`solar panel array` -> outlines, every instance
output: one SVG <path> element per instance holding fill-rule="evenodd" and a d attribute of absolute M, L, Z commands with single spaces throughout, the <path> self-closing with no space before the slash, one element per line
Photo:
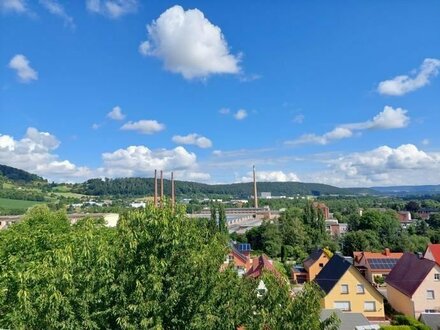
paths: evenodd
<path fill-rule="evenodd" d="M 248 243 L 239 243 L 241 244 L 237 244 L 236 247 L 240 252 L 251 251 L 251 245 Z"/>
<path fill-rule="evenodd" d="M 399 260 L 398 258 L 370 258 L 372 259 L 368 259 L 371 269 L 392 269 L 396 264 Z"/>

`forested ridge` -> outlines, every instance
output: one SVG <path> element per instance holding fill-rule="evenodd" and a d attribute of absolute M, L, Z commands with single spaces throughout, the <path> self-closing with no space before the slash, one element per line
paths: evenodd
<path fill-rule="evenodd" d="M 117 178 L 115 179 L 91 179 L 81 184 L 75 185 L 74 191 L 80 193 L 101 196 L 107 195 L 120 196 L 141 196 L 154 193 L 154 179 L 150 178 Z M 274 196 L 315 195 L 313 196 L 326 195 L 350 195 L 368 192 L 374 193 L 374 191 L 366 189 L 361 190 L 355 189 L 340 188 L 328 185 L 315 183 L 289 182 L 258 182 L 258 188 L 259 192 L 270 192 Z M 194 182 L 184 181 L 176 181 L 176 194 L 180 196 L 192 197 L 213 196 L 211 195 L 226 196 L 237 198 L 247 198 L 253 194 L 253 182 L 244 183 L 222 184 L 212 185 Z M 164 190 L 167 194 L 171 188 L 170 180 L 164 180 Z"/>

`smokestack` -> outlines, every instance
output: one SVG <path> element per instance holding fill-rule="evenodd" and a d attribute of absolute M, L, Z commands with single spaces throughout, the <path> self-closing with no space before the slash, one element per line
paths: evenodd
<path fill-rule="evenodd" d="M 161 187 L 160 204 L 162 208 L 164 205 L 164 191 L 163 182 L 164 184 L 163 177 L 163 172 L 161 169 L 160 175 Z"/>
<path fill-rule="evenodd" d="M 171 204 L 173 209 L 174 209 L 175 199 L 175 189 L 174 176 L 172 171 L 171 173 Z"/>
<path fill-rule="evenodd" d="M 256 175 L 255 168 L 255 164 L 253 167 L 253 175 L 254 191 L 254 207 L 257 208 L 258 208 L 258 203 L 257 190 Z"/>
<path fill-rule="evenodd" d="M 158 190 L 157 179 L 157 170 L 155 170 L 154 175 L 154 207 L 157 207 L 157 194 Z"/>

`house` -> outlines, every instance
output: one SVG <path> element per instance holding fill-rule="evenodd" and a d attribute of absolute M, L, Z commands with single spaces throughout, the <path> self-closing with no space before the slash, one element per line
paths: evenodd
<path fill-rule="evenodd" d="M 325 295 L 321 302 L 322 308 L 329 309 L 339 309 L 346 312 L 362 313 L 368 320 L 385 320 L 385 315 L 383 297 L 362 275 L 356 267 L 355 267 L 342 256 L 335 254 L 317 276 L 314 280 L 324 292 Z"/>
<path fill-rule="evenodd" d="M 273 264 L 273 261 L 268 258 L 265 254 L 262 254 L 262 255 L 258 257 L 253 259 L 253 262 L 251 267 L 246 274 L 247 277 L 255 278 L 259 278 L 263 273 L 265 271 L 271 272 L 278 277 L 282 278 L 282 275 L 278 272 Z"/>
<path fill-rule="evenodd" d="M 425 324 L 433 330 L 440 330 L 440 313 L 421 313 L 419 320 Z"/>
<path fill-rule="evenodd" d="M 251 269 L 253 264 L 250 255 L 251 248 L 250 244 L 244 243 L 246 244 L 231 244 L 231 248 L 226 260 L 225 261 L 222 269 L 226 268 L 228 265 L 232 264 L 237 272 L 239 276 L 243 276 L 245 274 Z"/>
<path fill-rule="evenodd" d="M 411 212 L 407 211 L 398 211 L 397 213 L 398 219 L 400 223 L 403 228 L 407 228 L 413 221 L 411 216 Z"/>
<path fill-rule="evenodd" d="M 348 224 L 346 223 L 341 223 L 336 219 L 326 219 L 325 222 L 326 231 L 333 237 L 338 237 L 344 234 L 348 231 Z"/>
<path fill-rule="evenodd" d="M 313 202 L 313 207 L 319 210 L 323 213 L 324 217 L 324 219 L 329 219 L 330 217 L 330 211 L 326 204 L 318 202 Z"/>
<path fill-rule="evenodd" d="M 424 256 L 424 258 L 434 261 L 438 264 L 440 265 L 440 244 L 430 244 L 425 251 Z"/>
<path fill-rule="evenodd" d="M 406 315 L 418 318 L 422 312 L 440 312 L 440 265 L 433 261 L 411 253 L 405 253 L 400 259 L 386 279 L 387 287 L 387 297 L 389 302 L 394 309 Z"/>
<path fill-rule="evenodd" d="M 336 315 L 340 321 L 338 330 L 353 330 L 358 329 L 367 330 L 380 329 L 380 326 L 376 324 L 371 324 L 369 320 L 361 313 L 357 313 L 343 312 L 338 309 L 322 309 L 320 316 L 320 320 L 323 321 L 327 320 L 332 314 Z"/>
<path fill-rule="evenodd" d="M 332 256 L 331 252 L 325 249 L 319 249 L 310 254 L 308 258 L 303 262 L 303 267 L 297 267 L 292 268 L 291 275 L 293 282 L 301 284 L 301 283 L 313 281 L 317 275 L 327 263 Z"/>
<path fill-rule="evenodd" d="M 364 277 L 371 283 L 376 283 L 375 277 L 379 277 L 386 278 L 402 256 L 404 254 L 402 253 L 391 252 L 387 247 L 383 252 L 375 252 L 359 251 L 353 252 L 354 260 L 354 266 L 357 267 Z"/>

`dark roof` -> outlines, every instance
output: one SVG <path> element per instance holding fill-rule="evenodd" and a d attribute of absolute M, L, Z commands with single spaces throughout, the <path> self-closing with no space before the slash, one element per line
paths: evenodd
<path fill-rule="evenodd" d="M 320 257 L 324 251 L 322 249 L 318 249 L 311 253 L 308 257 L 303 263 L 305 267 L 309 267 L 320 258 Z"/>
<path fill-rule="evenodd" d="M 435 262 L 418 256 L 411 253 L 405 253 L 386 278 L 386 283 L 410 297 L 414 294 L 417 289 L 435 265 Z"/>
<path fill-rule="evenodd" d="M 327 295 L 340 279 L 352 265 L 346 260 L 342 257 L 336 254 L 335 254 L 324 267 L 319 273 L 315 279 L 315 281 L 321 288 Z"/>
<path fill-rule="evenodd" d="M 440 313 L 422 313 L 420 316 L 420 321 L 421 321 L 431 328 L 431 329 L 436 330 L 440 328 Z"/>
<path fill-rule="evenodd" d="M 322 309 L 320 316 L 321 321 L 328 319 L 334 312 L 341 322 L 338 329 L 341 330 L 352 330 L 359 326 L 370 326 L 371 324 L 365 316 L 361 313 L 349 313 L 343 312 L 338 309 Z"/>

